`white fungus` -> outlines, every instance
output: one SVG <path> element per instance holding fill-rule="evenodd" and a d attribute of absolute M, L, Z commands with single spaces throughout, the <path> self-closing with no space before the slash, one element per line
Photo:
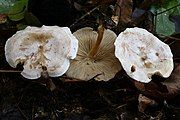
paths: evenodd
<path fill-rule="evenodd" d="M 78 40 L 74 37 L 69 28 L 65 27 L 51 26 L 42 26 L 41 28 L 35 27 L 29 27 L 29 26 L 25 29 L 17 32 L 17 33 L 7 40 L 5 47 L 5 53 L 6 59 L 10 66 L 15 68 L 19 63 L 24 64 L 23 68 L 24 68 L 22 72 L 21 73 L 25 78 L 32 79 L 36 79 L 40 77 L 41 77 L 41 73 L 43 72 L 44 68 L 46 69 L 49 75 L 49 76 L 54 77 L 60 76 L 66 72 L 69 67 L 70 63 L 69 59 L 74 59 L 76 56 L 77 51 L 78 47 Z"/>
<path fill-rule="evenodd" d="M 130 77 L 138 81 L 146 83 L 150 82 L 152 78 L 151 79 L 152 75 L 156 74 L 166 78 L 167 77 L 169 77 L 173 69 L 173 56 L 172 54 L 169 46 L 161 41 L 151 33 L 144 29 L 135 27 L 136 28 L 128 28 L 123 32 L 120 33 L 115 42 L 115 55 L 119 60 L 121 63 L 123 68 Z"/>

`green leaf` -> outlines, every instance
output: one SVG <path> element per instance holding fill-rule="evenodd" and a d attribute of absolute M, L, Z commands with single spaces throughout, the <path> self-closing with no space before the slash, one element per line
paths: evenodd
<path fill-rule="evenodd" d="M 14 21 L 18 21 L 24 18 L 24 14 L 28 3 L 28 0 L 19 0 L 21 1 L 16 1 L 13 6 L 9 9 L 8 16 L 10 19 L 10 20 Z"/>
<path fill-rule="evenodd" d="M 176 16 L 180 15 L 180 2 L 179 2 L 177 7 L 174 8 L 172 14 L 170 15 L 175 16 Z"/>
<path fill-rule="evenodd" d="M 18 21 L 23 19 L 24 18 L 24 14 L 25 12 L 23 10 L 22 12 L 15 14 L 8 14 L 9 19 L 13 21 Z"/>
<path fill-rule="evenodd" d="M 156 18 L 156 31 L 158 34 L 162 34 L 163 35 L 168 36 L 174 33 L 175 31 L 175 24 L 169 20 L 169 12 L 168 11 L 161 14 L 158 14 Z M 163 8 L 161 8 L 156 11 L 158 12 L 164 11 L 167 9 Z"/>
<path fill-rule="evenodd" d="M 169 0 L 168 4 L 164 7 L 167 9 L 172 9 L 170 10 L 171 14 L 169 15 L 180 15 L 180 0 L 170 0 L 172 1 Z"/>
<path fill-rule="evenodd" d="M 167 0 L 164 2 L 166 3 L 160 6 L 162 7 L 169 11 L 170 12 L 172 13 L 169 15 L 180 15 L 180 0 Z"/>
<path fill-rule="evenodd" d="M 0 13 L 7 13 L 8 12 L 10 7 L 14 4 L 16 0 L 0 0 Z"/>
<path fill-rule="evenodd" d="M 165 4 L 160 5 L 160 7 L 156 7 L 154 8 L 153 5 L 152 7 L 153 9 L 150 11 L 154 11 L 154 10 L 155 9 L 157 9 L 155 11 L 157 13 L 157 16 L 155 17 L 156 31 L 159 35 L 160 34 L 168 36 L 174 33 L 175 31 L 175 24 L 171 21 L 170 21 L 169 17 L 172 16 L 176 15 L 180 15 L 180 0 L 167 0 L 163 3 Z"/>

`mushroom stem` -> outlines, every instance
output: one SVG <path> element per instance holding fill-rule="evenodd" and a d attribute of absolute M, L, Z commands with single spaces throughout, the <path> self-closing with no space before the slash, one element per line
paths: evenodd
<path fill-rule="evenodd" d="M 46 85 L 52 92 L 56 87 L 54 83 L 53 83 L 52 79 L 50 79 L 47 69 L 45 66 L 42 66 L 43 71 L 41 72 L 41 76 L 42 84 L 44 81 Z"/>
<path fill-rule="evenodd" d="M 95 44 L 90 51 L 88 55 L 89 58 L 93 58 L 96 54 L 98 50 L 103 37 L 104 31 L 104 29 L 103 25 L 100 25 L 98 28 L 98 35 L 97 40 Z"/>

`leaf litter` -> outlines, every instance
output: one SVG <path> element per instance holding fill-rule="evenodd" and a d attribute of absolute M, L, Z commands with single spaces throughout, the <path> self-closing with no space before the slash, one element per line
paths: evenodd
<path fill-rule="evenodd" d="M 179 119 L 180 108 L 179 81 L 179 62 L 179 34 L 172 35 L 166 34 L 160 39 L 164 39 L 166 43 L 170 45 L 172 51 L 174 56 L 175 67 L 170 77 L 166 79 L 160 77 L 154 76 L 152 81 L 147 84 L 136 82 L 127 75 L 124 70 L 118 72 L 114 78 L 106 82 L 100 81 L 95 81 L 93 78 L 88 81 L 79 81 L 78 79 L 70 78 L 63 76 L 58 79 L 56 78 L 52 78 L 53 83 L 57 87 L 52 91 L 44 84 L 42 84 L 42 80 L 34 80 L 30 81 L 22 77 L 18 71 L 22 70 L 21 66 L 16 69 L 10 68 L 5 60 L 4 53 L 4 47 L 5 41 L 17 31 L 17 23 L 8 19 L 5 23 L 0 24 L 0 34 L 1 32 L 0 41 L 0 71 L 1 69 L 0 76 L 1 79 L 0 84 L 0 119 L 48 119 L 57 120 L 61 119 L 72 120 L 76 119 L 79 120 L 88 120 L 92 119 L 97 120 L 103 119 L 103 120 L 126 119 Z M 132 4 L 140 1 L 132 1 L 118 0 L 118 2 L 108 0 L 103 2 L 99 0 L 96 2 L 89 0 L 87 4 L 92 7 L 85 7 L 79 3 L 83 9 L 79 9 L 79 12 L 75 13 L 76 17 L 72 19 L 71 25 L 72 25 L 71 29 L 74 31 L 84 26 L 88 26 L 96 29 L 98 25 L 96 18 L 102 18 L 106 22 L 106 26 L 110 26 L 117 34 L 127 27 L 134 27 L 132 26 L 142 27 L 154 33 L 157 33 L 153 28 L 154 24 L 152 14 L 147 14 L 147 12 L 149 5 L 146 0 L 140 4 L 134 6 L 138 9 L 146 10 L 142 13 L 134 13 L 137 14 L 141 14 L 136 16 L 136 20 L 132 19 L 134 11 Z M 112 24 L 111 15 L 108 15 L 106 6 L 112 5 L 124 8 L 126 14 L 121 14 L 123 19 L 118 19 L 119 25 L 125 23 L 123 27 Z M 38 14 L 32 13 L 34 15 L 39 18 Z M 151 0 L 149 4 L 153 4 L 153 0 Z M 154 4 L 161 4 L 159 1 Z M 127 4 L 118 4 L 124 2 Z M 43 23 L 41 18 L 39 22 Z M 38 6 L 39 2 L 34 5 Z M 102 3 L 103 8 L 100 8 Z M 177 27 L 177 22 L 174 27 Z M 156 34 L 163 34 L 159 32 Z M 90 11 L 87 15 L 87 11 Z M 137 22 L 138 20 L 143 22 Z M 55 24 L 54 22 L 49 24 Z"/>

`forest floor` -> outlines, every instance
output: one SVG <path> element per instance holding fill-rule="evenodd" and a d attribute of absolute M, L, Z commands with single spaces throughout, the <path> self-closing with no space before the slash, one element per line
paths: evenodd
<path fill-rule="evenodd" d="M 17 30 L 22 29 L 18 26 L 24 26 L 24 23 L 30 23 L 26 25 L 37 24 L 33 26 L 38 26 L 43 24 L 50 25 L 69 26 L 73 32 L 85 26 L 89 26 L 96 29 L 98 25 L 97 19 L 102 18 L 107 23 L 106 27 L 113 30 L 118 34 L 126 28 L 135 26 L 144 28 L 155 33 L 151 15 L 147 11 L 142 14 L 138 12 L 139 18 L 134 22 L 126 23 L 129 19 L 130 14 L 135 10 L 132 5 L 126 4 L 122 5 L 123 10 L 120 12 L 124 12 L 127 14 L 122 14 L 122 19 L 118 19 L 120 24 L 116 25 L 109 16 L 107 12 L 103 13 L 106 7 L 110 5 L 110 0 L 106 0 L 101 3 L 104 7 L 100 8 L 100 4 L 91 6 L 84 10 L 83 5 L 81 6 L 74 4 L 75 8 L 69 7 L 65 4 L 62 9 L 53 4 L 55 6 L 48 11 L 46 5 L 49 5 L 49 3 L 38 2 L 31 0 L 32 2 L 29 6 L 28 12 L 37 16 L 41 23 L 29 13 L 31 19 L 33 18 L 31 22 L 24 18 L 19 21 L 8 20 L 4 23 L 0 24 L 0 119 L 3 120 L 180 120 L 180 78 L 179 58 L 180 48 L 179 46 L 180 34 L 176 34 L 172 36 L 165 36 L 168 38 L 163 38 L 171 47 L 174 57 L 175 68 L 174 73 L 168 80 L 172 80 L 176 78 L 179 82 L 170 89 L 168 85 L 161 84 L 165 79 L 155 76 L 151 82 L 147 84 L 137 82 L 127 76 L 126 72 L 122 70 L 116 74 L 116 76 L 107 82 L 101 81 L 95 81 L 93 78 L 88 81 L 78 81 L 72 78 L 69 78 L 65 75 L 58 78 L 50 78 L 56 87 L 54 90 L 50 90 L 47 84 L 41 82 L 43 80 L 29 80 L 22 77 L 19 71 L 22 71 L 22 65 L 15 69 L 11 68 L 6 61 L 4 47 L 7 39 L 13 35 Z M 126 3 L 127 1 L 132 2 L 132 0 L 121 0 Z M 67 18 L 63 18 L 64 14 L 69 15 Z M 142 9 L 147 6 L 143 3 Z M 46 11 L 47 9 L 47 14 L 41 14 Z M 63 13 L 65 8 L 65 13 L 60 14 L 59 11 Z M 72 12 L 72 11 L 76 8 L 76 12 Z M 137 2 L 141 0 L 133 0 Z M 137 4 L 136 7 L 140 7 Z M 178 25 L 176 22 L 176 28 Z M 66 20 L 59 19 L 61 18 Z M 49 0 L 50 4 L 51 0 Z"/>

